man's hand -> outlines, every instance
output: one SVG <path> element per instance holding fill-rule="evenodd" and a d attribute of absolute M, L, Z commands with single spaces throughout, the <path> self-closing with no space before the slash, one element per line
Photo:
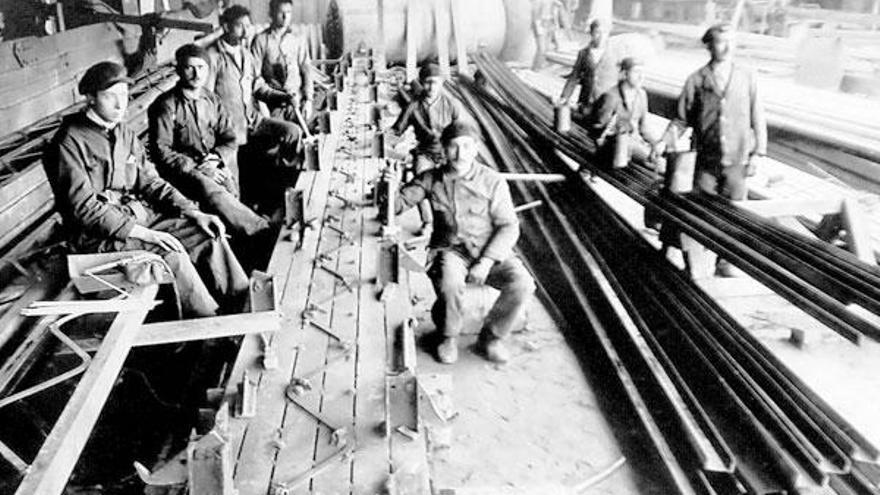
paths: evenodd
<path fill-rule="evenodd" d="M 207 214 L 197 210 L 196 209 L 186 215 L 191 219 L 206 233 L 212 238 L 215 239 L 226 235 L 225 227 L 220 218 L 215 215 Z"/>
<path fill-rule="evenodd" d="M 475 263 L 469 269 L 466 281 L 473 284 L 482 285 L 484 284 L 494 263 L 493 259 L 482 257 Z"/>
<path fill-rule="evenodd" d="M 650 145 L 650 153 L 648 159 L 651 162 L 655 164 L 658 163 L 662 155 L 665 150 L 666 145 L 664 141 L 660 140 Z"/>
<path fill-rule="evenodd" d="M 751 177 L 755 175 L 759 166 L 761 165 L 765 158 L 763 155 L 755 154 L 750 155 L 748 163 L 745 170 L 746 177 Z"/>
<path fill-rule="evenodd" d="M 185 248 L 176 237 L 168 233 L 147 228 L 140 225 L 135 225 L 129 234 L 129 237 L 140 240 L 146 243 L 157 245 L 167 251 L 182 253 L 186 252 Z"/>
<path fill-rule="evenodd" d="M 224 166 L 219 156 L 212 154 L 208 154 L 196 168 L 196 170 L 205 175 L 219 185 L 224 185 L 230 178 L 230 171 Z"/>

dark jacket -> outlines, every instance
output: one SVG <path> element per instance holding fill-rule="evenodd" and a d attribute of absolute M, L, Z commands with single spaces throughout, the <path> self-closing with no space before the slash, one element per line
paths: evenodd
<path fill-rule="evenodd" d="M 56 206 L 63 218 L 65 226 L 73 236 L 74 243 L 79 245 L 89 239 L 108 239 L 125 240 L 135 224 L 148 225 L 151 220 L 144 208 L 172 216 L 198 208 L 158 175 L 152 163 L 147 159 L 143 148 L 134 133 L 123 123 L 108 132 L 81 112 L 66 118 L 45 152 L 43 164 L 55 197 Z"/>
<path fill-rule="evenodd" d="M 751 153 L 766 154 L 767 142 L 767 130 L 763 107 L 758 94 L 755 74 L 734 64 L 726 88 L 721 88 L 716 84 L 712 69 L 708 64 L 688 77 L 678 102 L 678 118 L 693 129 L 693 141 L 698 163 L 707 166 L 724 166 L 741 165 L 747 162 Z"/>
<path fill-rule="evenodd" d="M 618 72 L 617 63 L 609 52 L 610 50 L 607 45 L 598 60 L 592 60 L 590 54 L 594 49 L 589 45 L 579 50 L 573 69 L 567 79 L 562 95 L 563 98 L 568 98 L 579 83 L 581 87 L 578 102 L 581 106 L 588 108 L 604 93 L 615 85 L 618 79 Z"/>
<path fill-rule="evenodd" d="M 207 49 L 211 60 L 212 70 L 207 87 L 217 95 L 227 111 L 234 130 L 238 144 L 246 144 L 249 132 L 253 132 L 262 116 L 257 105 L 257 100 L 274 105 L 287 101 L 287 93 L 271 88 L 260 74 L 257 64 L 251 52 L 244 46 L 239 47 L 242 54 L 241 65 L 237 62 L 233 52 L 235 48 L 221 40 Z"/>
<path fill-rule="evenodd" d="M 591 122 L 591 133 L 595 138 L 602 134 L 616 114 L 616 120 L 615 129 L 608 133 L 612 135 L 621 133 L 626 134 L 637 132 L 644 140 L 650 142 L 654 140 L 649 136 L 649 131 L 646 124 L 648 109 L 647 94 L 643 88 L 637 89 L 633 99 L 628 106 L 623 96 L 622 82 L 603 94 L 597 101 L 594 107 Z"/>
<path fill-rule="evenodd" d="M 414 100 L 407 105 L 391 128 L 395 134 L 400 135 L 404 133 L 409 126 L 413 127 L 417 143 L 416 151 L 437 158 L 442 157 L 443 151 L 440 142 L 440 137 L 444 129 L 450 124 L 463 118 L 466 114 L 458 102 L 445 93 L 441 93 L 437 100 L 430 105 L 421 97 Z"/>
<path fill-rule="evenodd" d="M 151 157 L 163 175 L 169 173 L 182 175 L 192 173 L 197 165 L 210 153 L 216 153 L 227 166 L 234 166 L 238 148 L 235 131 L 225 109 L 221 104 L 219 98 L 211 91 L 203 90 L 199 98 L 193 99 L 184 95 L 180 86 L 176 87 L 159 96 L 149 108 L 149 149 Z"/>
<path fill-rule="evenodd" d="M 396 207 L 398 213 L 416 205 L 424 199 L 429 199 L 434 215 L 433 231 L 429 246 L 434 249 L 454 249 L 471 261 L 484 257 L 503 262 L 513 255 L 513 249 L 519 237 L 519 222 L 516 215 L 507 183 L 499 173 L 484 165 L 475 162 L 472 170 L 465 177 L 457 178 L 448 172 L 446 167 L 437 168 L 421 174 L 400 189 Z"/>

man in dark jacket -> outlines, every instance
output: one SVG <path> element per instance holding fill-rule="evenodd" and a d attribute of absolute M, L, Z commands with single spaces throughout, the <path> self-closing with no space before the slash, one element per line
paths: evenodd
<path fill-rule="evenodd" d="M 215 315 L 219 307 L 214 297 L 231 302 L 247 291 L 247 280 L 242 268 L 224 240 L 225 228 L 219 218 L 205 213 L 157 174 L 134 133 L 123 121 L 128 102 L 129 80 L 122 66 L 113 62 L 101 62 L 91 67 L 79 82 L 79 91 L 88 98 L 87 110 L 66 118 L 47 150 L 42 162 L 74 249 L 85 253 L 142 250 L 161 254 L 174 273 L 184 313 L 187 317 Z"/>
<path fill-rule="evenodd" d="M 519 237 L 519 225 L 507 183 L 497 172 L 475 161 L 478 150 L 478 132 L 470 123 L 456 122 L 448 126 L 440 136 L 447 158 L 444 166 L 427 171 L 401 187 L 395 210 L 400 213 L 424 200 L 429 201 L 434 213 L 434 228 L 429 244 L 432 259 L 428 273 L 432 281 L 437 298 L 432 311 L 433 320 L 444 339 L 437 348 L 437 357 L 441 363 L 454 363 L 458 357 L 457 339 L 463 324 L 462 308 L 466 283 L 487 284 L 501 291 L 483 326 L 477 347 L 493 362 L 507 362 L 510 354 L 504 343 L 534 287 L 534 280 L 512 251 Z"/>
<path fill-rule="evenodd" d="M 210 70 L 210 60 L 204 49 L 190 43 L 178 49 L 175 55 L 180 80 L 176 86 L 156 99 L 149 109 L 149 147 L 152 158 L 162 176 L 208 211 L 218 214 L 234 235 L 249 237 L 268 231 L 268 222 L 239 201 L 237 158 L 238 147 L 235 130 L 225 109 L 216 95 L 205 88 Z"/>
<path fill-rule="evenodd" d="M 597 19 L 590 24 L 590 43 L 578 52 L 576 60 L 571 72 L 567 78 L 560 97 L 561 104 L 568 104 L 575 88 L 580 84 L 580 92 L 575 110 L 582 115 L 589 115 L 596 100 L 604 93 L 613 87 L 617 80 L 617 61 L 609 51 L 607 40 L 608 28 L 605 22 Z"/>

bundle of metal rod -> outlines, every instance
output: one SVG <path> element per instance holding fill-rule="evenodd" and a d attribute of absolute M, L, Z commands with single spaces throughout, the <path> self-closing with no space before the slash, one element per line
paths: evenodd
<path fill-rule="evenodd" d="M 809 240 L 774 225 L 764 218 L 732 208 L 721 199 L 707 196 L 679 195 L 661 192 L 654 172 L 640 165 L 613 171 L 594 160 L 595 145 L 583 128 L 575 124 L 565 136 L 556 132 L 553 125 L 553 109 L 549 102 L 528 88 L 500 62 L 486 55 L 479 55 L 476 60 L 487 86 L 476 88 L 483 98 L 494 103 L 515 121 L 541 140 L 541 144 L 563 153 L 582 167 L 601 177 L 637 201 L 654 209 L 663 219 L 732 263 L 844 337 L 856 343 L 862 335 L 880 341 L 880 329 L 848 308 L 847 304 L 856 303 L 876 313 L 880 308 L 880 292 L 876 283 L 880 280 L 880 269 L 858 261 L 841 249 L 831 245 Z M 579 181 L 579 175 L 564 164 L 550 171 L 566 173 Z M 636 162 L 644 158 L 636 156 Z"/>
<path fill-rule="evenodd" d="M 592 330 L 582 332 L 584 346 L 602 349 L 609 368 L 615 370 L 668 475 L 670 486 L 678 493 L 800 493 L 812 490 L 841 493 L 876 493 L 880 472 L 876 467 L 880 452 L 684 275 L 673 267 L 581 180 L 560 183 L 518 182 L 511 186 L 517 201 L 541 200 L 547 206 L 524 214 L 520 247 L 548 298 L 569 322 L 588 321 Z M 534 135 L 523 121 L 514 121 L 495 100 L 489 99 L 472 86 L 464 84 L 454 89 L 484 128 L 499 171 L 511 173 L 545 173 L 565 166 L 541 138 Z"/>

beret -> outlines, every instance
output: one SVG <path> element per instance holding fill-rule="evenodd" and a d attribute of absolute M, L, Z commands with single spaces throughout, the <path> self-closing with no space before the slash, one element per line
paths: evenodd
<path fill-rule="evenodd" d="M 93 94 L 106 89 L 120 82 L 124 82 L 128 84 L 132 84 L 133 80 L 127 76 L 127 72 L 123 65 L 110 61 L 103 61 L 92 66 L 85 72 L 78 85 L 78 90 L 82 95 Z"/>
<path fill-rule="evenodd" d="M 700 41 L 704 44 L 711 43 L 718 34 L 725 32 L 732 31 L 732 26 L 728 23 L 720 23 L 712 26 L 708 28 L 702 37 Z"/>
<path fill-rule="evenodd" d="M 175 51 L 175 61 L 179 64 L 190 58 L 200 58 L 210 65 L 210 59 L 206 50 L 198 45 L 192 44 L 187 44 L 182 46 Z"/>
<path fill-rule="evenodd" d="M 466 136 L 477 139 L 480 135 L 477 129 L 470 124 L 465 122 L 455 121 L 444 128 L 444 129 L 441 135 L 441 143 L 448 143 L 452 140 L 459 137 Z"/>
<path fill-rule="evenodd" d="M 440 69 L 438 65 L 434 63 L 425 63 L 420 69 L 419 73 L 419 77 L 421 80 L 425 80 L 431 77 L 439 77 L 442 75 Z"/>

